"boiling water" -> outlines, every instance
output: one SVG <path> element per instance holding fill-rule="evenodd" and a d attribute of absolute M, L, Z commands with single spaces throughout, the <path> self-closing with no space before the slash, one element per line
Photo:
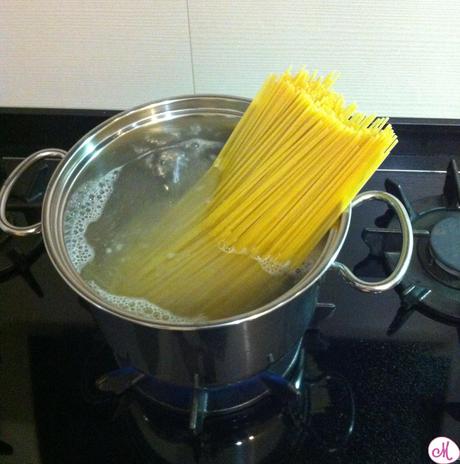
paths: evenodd
<path fill-rule="evenodd" d="M 132 264 L 133 256 L 138 256 L 140 268 L 144 256 L 148 256 L 150 242 L 146 239 L 165 216 L 207 171 L 222 144 L 201 139 L 191 139 L 173 146 L 162 147 L 140 155 L 123 166 L 112 170 L 101 177 L 86 181 L 73 192 L 68 202 L 64 220 L 65 241 L 70 258 L 74 266 L 97 295 L 124 312 L 136 315 L 144 319 L 180 323 L 209 319 L 209 315 L 195 310 L 192 315 L 162 300 L 160 308 L 154 294 L 133 290 L 143 270 L 136 268 L 136 261 Z M 285 279 L 280 286 L 280 277 L 274 276 L 267 279 L 268 287 L 262 292 L 254 292 L 251 308 L 234 307 L 238 314 L 265 303 L 282 293 L 293 283 L 293 278 Z M 212 181 L 200 186 L 193 208 L 202 208 L 210 201 L 216 181 Z M 170 225 L 172 234 L 183 226 L 182 217 L 175 217 Z M 179 264 L 185 256 L 167 256 Z M 267 269 L 270 264 L 261 259 L 259 264 Z M 159 269 L 156 279 L 162 279 L 162 269 Z M 196 276 L 190 275 L 187 280 L 193 280 Z M 270 269 L 276 274 L 280 269 Z M 189 282 L 183 281 L 185 289 Z"/>
<path fill-rule="evenodd" d="M 72 264 L 98 296 L 125 312 L 137 315 L 145 319 L 175 322 L 186 322 L 203 319 L 198 315 L 192 319 L 181 317 L 143 298 L 128 297 L 111 293 L 103 288 L 108 276 L 116 275 L 117 269 L 113 264 L 118 258 L 123 260 L 121 253 L 126 245 L 132 241 L 142 241 L 143 231 L 153 226 L 166 211 L 172 208 L 179 198 L 203 175 L 222 146 L 222 143 L 197 138 L 143 153 L 125 165 L 114 169 L 102 176 L 85 182 L 73 192 L 67 204 L 64 219 L 64 235 L 66 247 Z M 133 223 L 139 223 L 139 228 L 132 227 Z"/>

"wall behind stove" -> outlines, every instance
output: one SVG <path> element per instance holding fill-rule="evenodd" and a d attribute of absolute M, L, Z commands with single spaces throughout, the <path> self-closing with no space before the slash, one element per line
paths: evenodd
<path fill-rule="evenodd" d="M 2 0 L 0 4 L 0 106 L 8 106 L 121 109 L 159 98 L 182 94 L 210 92 L 252 96 L 268 72 L 283 70 L 288 64 L 298 66 L 304 63 L 323 72 L 333 69 L 342 71 L 342 78 L 337 87 L 351 99 L 356 99 L 364 110 L 394 116 L 460 118 L 460 3 L 456 0 L 384 0 L 380 2 L 365 0 L 291 0 L 46 0 Z"/>

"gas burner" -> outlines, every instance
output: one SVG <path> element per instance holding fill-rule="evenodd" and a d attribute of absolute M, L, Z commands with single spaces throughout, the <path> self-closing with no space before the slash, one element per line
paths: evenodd
<path fill-rule="evenodd" d="M 42 297 L 43 293 L 41 288 L 30 269 L 31 265 L 42 255 L 44 248 L 42 240 L 40 236 L 25 237 L 18 240 L 6 234 L 0 230 L 0 283 L 19 275 L 27 282 L 29 286 L 38 296 Z M 41 203 L 47 183 L 52 173 L 52 169 L 48 162 L 30 173 L 17 190 L 10 198 L 7 208 L 8 219 L 19 227 L 41 221 Z M 0 184 L 6 179 L 5 161 L 0 159 Z"/>
<path fill-rule="evenodd" d="M 386 190 L 396 196 L 404 205 L 411 219 L 414 232 L 414 254 L 407 273 L 397 289 L 401 299 L 401 306 L 387 333 L 391 335 L 398 331 L 415 310 L 439 322 L 460 327 L 460 178 L 455 160 L 451 160 L 447 172 L 443 193 L 438 196 L 424 198 L 410 202 L 401 186 L 388 179 L 385 183 Z M 366 263 L 377 259 L 382 261 L 386 271 L 391 272 L 395 267 L 399 257 L 398 250 L 401 245 L 401 235 L 399 225 L 391 210 L 375 220 L 376 228 L 368 228 L 363 231 L 363 239 L 370 249 L 369 257 L 357 266 L 357 270 L 364 268 Z"/>
<path fill-rule="evenodd" d="M 285 461 L 288 453 L 291 458 L 313 452 L 322 453 L 334 452 L 346 444 L 353 430 L 354 420 L 354 404 L 352 391 L 346 379 L 337 374 L 322 372 L 315 358 L 327 349 L 328 345 L 320 333 L 318 325 L 335 311 L 335 305 L 319 303 L 310 327 L 299 344 L 278 361 L 272 362 L 268 371 L 235 384 L 200 388 L 198 378 L 194 389 L 164 384 L 150 376 L 127 366 L 99 375 L 103 366 L 112 366 L 116 359 L 108 347 L 96 353 L 85 366 L 86 378 L 96 378 L 97 389 L 88 388 L 91 382 L 83 382 L 87 400 L 100 406 L 110 403 L 114 405 L 114 417 L 123 423 L 144 462 L 156 462 L 160 458 L 168 463 L 198 462 L 196 463 L 231 462 L 260 463 L 269 458 L 275 462 Z M 302 457 L 301 462 L 310 462 Z"/>
<path fill-rule="evenodd" d="M 169 464 L 189 463 L 242 462 L 253 464 L 265 462 L 316 462 L 319 456 L 329 455 L 345 447 L 353 431 L 354 421 L 354 403 L 350 388 L 346 380 L 341 377 L 322 373 L 313 382 L 304 371 L 298 379 L 299 394 L 297 399 L 286 403 L 276 396 L 268 396 L 251 406 L 237 412 L 212 416 L 207 419 L 200 434 L 196 435 L 187 430 L 187 420 L 182 416 L 169 411 L 160 410 L 151 403 L 143 404 L 136 400 L 132 400 L 124 419 L 128 424 L 127 428 L 131 430 L 138 450 L 144 462 L 156 462 L 159 457 Z"/>
<path fill-rule="evenodd" d="M 425 248 L 425 253 L 420 256 L 424 261 L 425 267 L 432 275 L 436 279 L 456 289 L 460 289 L 460 215 L 445 218 L 441 220 L 432 228 L 429 240 L 429 246 Z"/>
<path fill-rule="evenodd" d="M 189 415 L 167 407 L 137 394 L 135 389 L 121 397 L 122 413 L 118 408 L 117 417 L 126 424 L 143 462 L 157 462 L 158 458 L 169 464 L 184 463 L 244 462 L 250 464 L 265 462 L 316 462 L 319 456 L 336 452 L 345 447 L 353 431 L 355 416 L 353 394 L 347 380 L 337 374 L 321 372 L 304 342 L 290 380 L 294 391 L 287 391 L 279 384 L 271 393 L 244 407 L 232 411 L 209 414 L 198 432 L 190 430 Z"/>
<path fill-rule="evenodd" d="M 298 379 L 301 374 L 299 370 L 304 363 L 302 345 L 307 343 L 310 348 L 317 351 L 328 346 L 321 338 L 318 327 L 319 323 L 330 316 L 335 310 L 335 305 L 318 303 L 310 326 L 302 340 L 281 358 L 277 360 L 269 359 L 269 366 L 267 370 L 255 376 L 230 385 L 221 385 L 202 387 L 199 376 L 195 376 L 193 388 L 178 385 L 174 385 L 161 381 L 130 366 L 130 359 L 122 359 L 119 355 L 116 360 L 120 368 L 109 372 L 97 379 L 97 385 L 100 390 L 114 393 L 120 395 L 132 388 L 147 401 L 189 415 L 189 428 L 196 434 L 201 433 L 204 421 L 208 416 L 230 413 L 244 409 L 256 403 L 267 396 L 279 396 L 285 403 L 296 399 L 299 393 L 297 387 Z"/>
<path fill-rule="evenodd" d="M 195 378 L 195 384 L 194 388 L 168 384 L 126 365 L 127 361 L 117 359 L 118 363 L 125 366 L 110 372 L 98 378 L 97 386 L 101 391 L 112 392 L 119 396 L 129 391 L 134 391 L 142 403 L 155 404 L 161 408 L 183 414 L 188 419 L 189 429 L 198 435 L 202 433 L 204 421 L 212 416 L 232 413 L 246 409 L 269 396 L 279 397 L 282 402 L 288 402 L 296 399 L 299 393 L 297 387 L 304 362 L 303 357 L 302 343 L 300 343 L 279 360 L 271 364 L 269 370 L 253 377 L 234 384 L 202 388 L 198 377 Z"/>

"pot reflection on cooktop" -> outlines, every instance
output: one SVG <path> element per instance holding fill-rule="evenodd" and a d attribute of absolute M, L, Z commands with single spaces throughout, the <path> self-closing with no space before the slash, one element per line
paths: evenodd
<path fill-rule="evenodd" d="M 436 433 L 435 424 L 439 424 L 444 394 L 448 379 L 449 359 L 434 355 L 432 346 L 418 344 L 355 340 L 319 339 L 319 331 L 304 338 L 302 361 L 297 367 L 295 382 L 302 393 L 294 399 L 272 395 L 241 411 L 207 418 L 200 434 L 194 434 L 189 427 L 189 417 L 143 400 L 132 389 L 119 396 L 99 391 L 93 383 L 106 371 L 117 367 L 111 353 L 97 332 L 71 332 L 58 337 L 30 337 L 30 346 L 33 389 L 42 464 L 111 462 L 115 464 L 140 463 L 297 463 L 321 462 L 334 463 L 351 462 L 355 463 L 424 462 L 426 451 L 420 444 L 429 442 Z M 395 443 L 395 448 L 388 447 L 388 443 Z M 391 344 L 390 354 L 386 345 Z"/>

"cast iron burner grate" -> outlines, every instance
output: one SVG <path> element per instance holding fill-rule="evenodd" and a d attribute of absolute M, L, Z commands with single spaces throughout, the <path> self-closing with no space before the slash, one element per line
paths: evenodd
<path fill-rule="evenodd" d="M 304 462 L 305 449 L 309 450 L 310 456 L 315 453 L 322 455 L 336 452 L 346 446 L 353 431 L 355 416 L 353 395 L 347 380 L 337 374 L 328 374 L 318 371 L 312 358 L 306 359 L 309 355 L 303 345 L 300 365 L 294 380 L 297 395 L 283 395 L 281 391 L 263 398 L 249 406 L 233 412 L 208 416 L 199 434 L 189 432 L 186 417 L 174 411 L 161 408 L 155 403 L 131 399 L 125 418 L 144 462 L 157 462 L 158 457 L 168 464 L 181 464 L 185 462 L 203 463 L 230 462 L 243 462 L 250 464 L 265 462 Z"/>
<path fill-rule="evenodd" d="M 347 380 L 338 373 L 324 372 L 319 361 L 321 354 L 327 351 L 328 345 L 320 334 L 317 323 L 334 312 L 334 305 L 321 305 L 318 310 L 310 328 L 289 361 L 286 377 L 280 378 L 271 374 L 267 383 L 270 393 L 259 397 L 248 403 L 223 411 L 224 404 L 220 405 L 221 410 L 207 412 L 203 417 L 203 421 L 192 426 L 190 419 L 193 414 L 193 407 L 186 410 L 160 403 L 157 398 L 150 398 L 138 388 L 145 378 L 132 382 L 133 378 L 124 370 L 113 371 L 100 377 L 101 370 L 116 364 L 113 354 L 108 346 L 101 339 L 82 370 L 82 388 L 87 402 L 100 406 L 112 404 L 114 418 L 129 435 L 128 441 L 133 444 L 141 462 L 189 463 L 242 462 L 249 464 L 265 462 L 304 462 L 305 448 L 311 457 L 329 455 L 345 447 L 354 429 L 355 409 L 353 393 Z M 213 398 L 214 392 L 208 392 L 210 400 L 217 401 L 218 397 Z M 178 390 L 172 389 L 170 395 L 176 394 Z M 226 388 L 234 391 L 234 385 Z"/>
<path fill-rule="evenodd" d="M 30 269 L 33 263 L 42 255 L 44 248 L 40 235 L 16 239 L 0 230 L 0 283 L 19 275 L 26 281 L 29 286 L 38 296 L 42 297 L 43 293 L 41 288 Z M 21 183 L 11 196 L 7 206 L 7 214 L 10 221 L 15 224 L 21 226 L 32 224 L 41 221 L 41 204 L 48 181 L 52 173 L 52 167 L 46 162 L 30 172 L 30 173 Z M 0 159 L 0 185 L 7 178 L 7 171 L 4 160 Z"/>
<path fill-rule="evenodd" d="M 189 428 L 196 434 L 201 433 L 204 421 L 208 416 L 230 413 L 244 409 L 256 403 L 265 397 L 271 395 L 282 397 L 283 401 L 289 401 L 298 397 L 299 393 L 297 386 L 300 366 L 304 364 L 302 345 L 303 341 L 299 341 L 291 350 L 278 360 L 269 360 L 269 369 L 255 376 L 230 385 L 219 385 L 203 388 L 200 384 L 199 378 L 195 377 L 195 384 L 193 388 L 170 384 L 159 380 L 130 366 L 130 359 L 121 359 L 118 355 L 117 362 L 122 367 L 109 372 L 98 378 L 97 383 L 99 390 L 121 395 L 130 390 L 135 390 L 138 396 L 147 402 L 151 402 L 180 413 L 186 414 L 189 418 Z M 335 305 L 319 303 L 316 307 L 308 332 L 309 347 L 321 346 L 322 342 L 318 329 L 318 324 L 323 320 L 329 317 L 335 310 Z"/>
<path fill-rule="evenodd" d="M 355 413 L 353 395 L 347 380 L 338 374 L 322 372 L 314 360 L 315 355 L 327 350 L 328 344 L 321 336 L 318 326 L 321 321 L 333 314 L 335 306 L 331 304 L 318 304 L 308 330 L 300 343 L 281 359 L 272 363 L 269 370 L 237 384 L 204 388 L 197 385 L 191 389 L 163 384 L 150 376 L 131 368 L 115 369 L 101 376 L 101 368 L 113 366 L 117 362 L 111 353 L 111 364 L 95 357 L 85 367 L 84 396 L 91 402 L 98 404 L 111 401 L 116 403 L 114 417 L 125 422 L 143 462 L 195 463 L 230 462 L 260 463 L 268 456 L 272 459 L 280 451 L 286 459 L 286 453 L 300 453 L 310 439 L 322 452 L 333 452 L 345 446 L 353 430 Z"/>
<path fill-rule="evenodd" d="M 397 290 L 401 300 L 401 305 L 387 332 L 389 336 L 397 332 L 415 311 L 419 312 L 439 322 L 455 326 L 460 329 L 460 178 L 456 161 L 452 159 L 448 167 L 443 191 L 441 195 L 424 198 L 414 201 L 409 200 L 402 187 L 388 178 L 385 183 L 386 190 L 396 196 L 404 205 L 410 217 L 414 232 L 414 253 L 408 270 Z M 398 222 L 392 211 L 388 210 L 384 215 L 375 220 L 376 228 L 366 228 L 363 232 L 362 236 L 370 251 L 368 257 L 355 268 L 356 272 L 362 275 L 362 270 L 372 261 L 376 260 L 383 264 L 387 272 L 391 272 L 395 267 L 399 257 L 398 251 L 401 245 L 401 235 Z"/>

